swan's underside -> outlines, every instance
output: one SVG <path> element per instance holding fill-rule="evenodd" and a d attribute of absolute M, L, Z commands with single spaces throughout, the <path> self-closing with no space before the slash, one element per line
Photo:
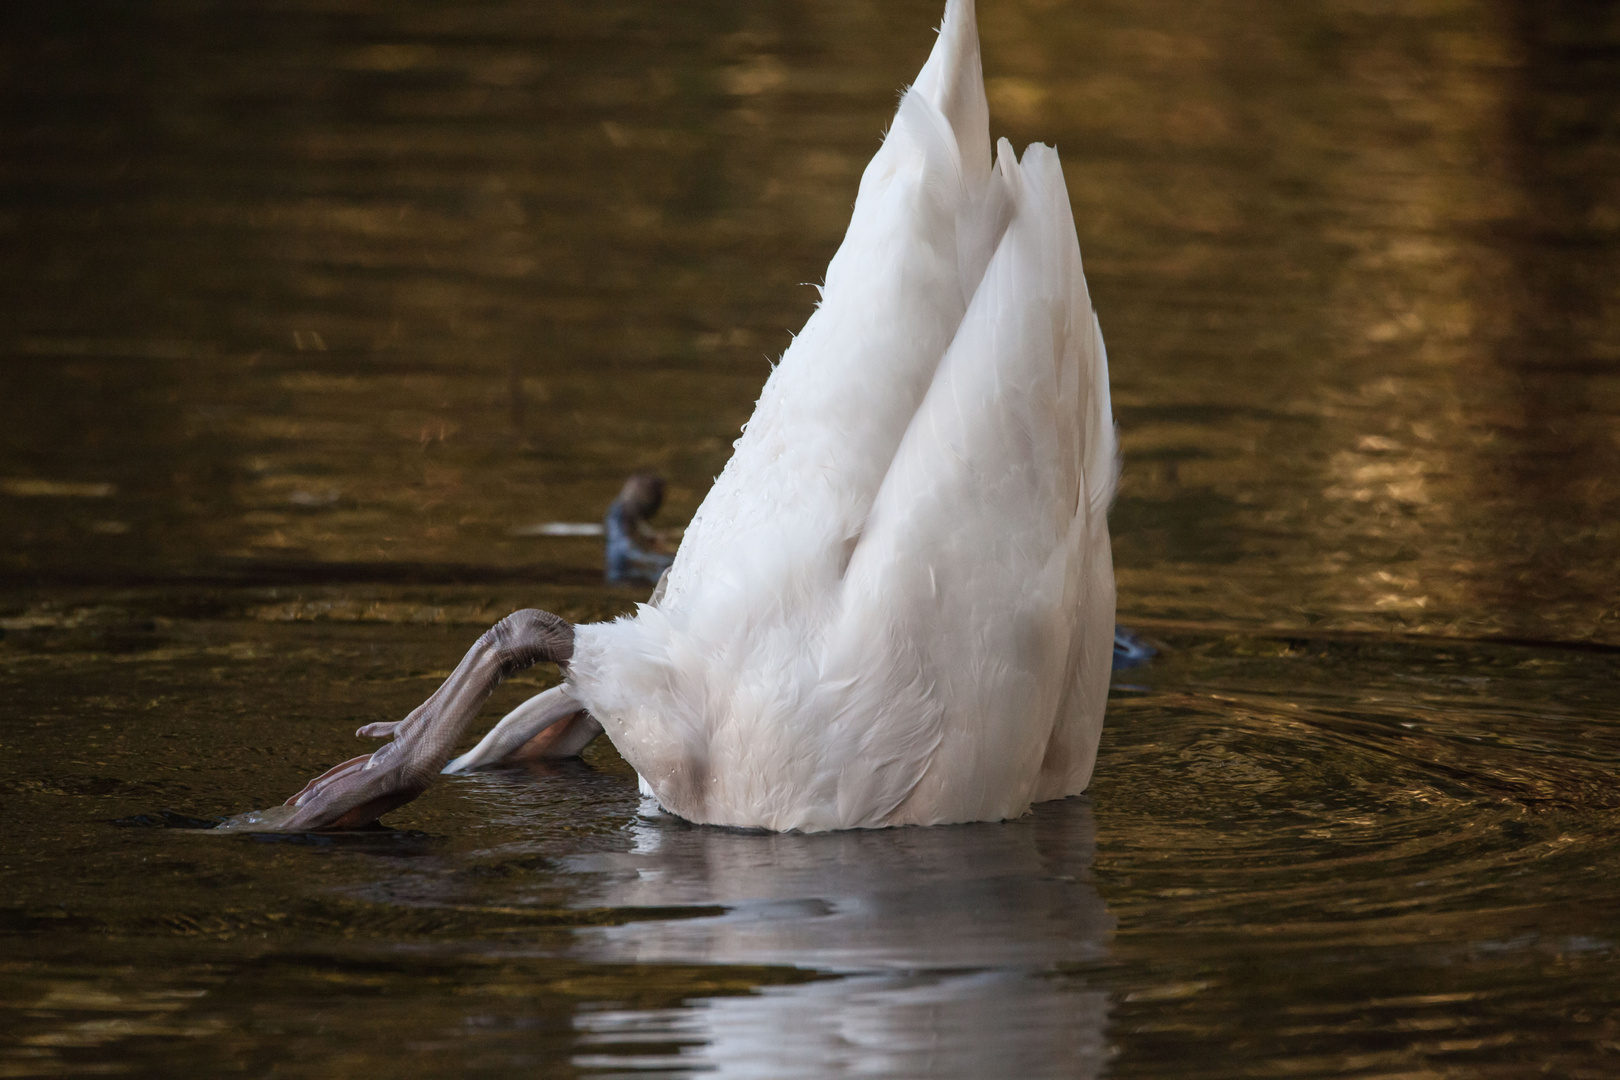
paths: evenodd
<path fill-rule="evenodd" d="M 1089 781 L 1101 728 L 1113 647 L 1114 587 L 1106 521 L 1117 469 L 1104 348 L 1087 291 L 1057 152 L 1034 144 L 1020 162 L 1003 139 L 992 162 L 972 0 L 950 0 L 937 44 L 863 177 L 848 234 L 828 269 L 821 304 L 769 378 L 733 457 L 696 514 L 655 601 L 620 621 L 574 627 L 564 685 L 490 736 L 507 749 L 586 709 L 664 807 L 695 822 L 808 830 L 999 819 L 1023 814 L 1032 802 L 1081 792 Z M 495 757 L 487 744 L 458 766 Z"/>

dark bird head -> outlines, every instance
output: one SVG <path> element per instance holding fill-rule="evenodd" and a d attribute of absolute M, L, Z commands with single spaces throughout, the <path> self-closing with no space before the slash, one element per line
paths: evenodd
<path fill-rule="evenodd" d="M 654 471 L 640 471 L 633 474 L 627 479 L 616 500 L 638 520 L 646 520 L 655 515 L 661 506 L 664 495 L 664 479 Z"/>

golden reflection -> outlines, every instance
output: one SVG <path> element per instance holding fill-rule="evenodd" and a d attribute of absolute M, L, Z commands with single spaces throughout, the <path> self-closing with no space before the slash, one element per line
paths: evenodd
<path fill-rule="evenodd" d="M 523 605 L 606 619 L 641 597 L 601 586 L 599 540 L 533 534 L 535 522 L 597 522 L 628 471 L 653 466 L 670 479 L 662 521 L 682 523 L 707 491 L 843 232 L 859 179 L 939 17 L 939 0 L 738 3 L 269 6 L 91 5 L 71 20 L 21 4 L 4 40 L 6 180 L 0 193 L 0 573 L 13 589 L 0 614 L 6 840 L 0 930 L 19 959 L 0 963 L 13 1034 L 0 1074 L 115 1067 L 164 1076 L 375 1068 L 407 1043 L 422 1076 L 539 1072 L 697 1060 L 742 1069 L 760 1034 L 798 1024 L 793 1045 L 843 1054 L 851 1031 L 948 1039 L 1000 1027 L 1077 1074 L 1195 1077 L 1223 1073 L 1615 1073 L 1614 663 L 1620 639 L 1620 201 L 1614 140 L 1616 24 L 1603 0 L 979 1 L 994 133 L 1059 146 L 1111 361 L 1126 467 L 1113 522 L 1122 622 L 1154 625 L 1175 647 L 1116 687 L 1097 781 L 1098 881 L 1045 865 L 1040 844 L 993 844 L 966 861 L 1022 860 L 986 907 L 923 891 L 935 920 L 877 919 L 878 901 L 805 914 L 850 872 L 899 866 L 903 834 L 821 869 L 779 908 L 757 903 L 785 862 L 745 837 L 672 834 L 669 850 L 626 852 L 636 800 L 621 763 L 549 778 L 473 777 L 408 812 L 418 830 L 342 848 L 235 845 L 108 825 L 121 817 L 224 813 L 350 751 L 352 723 L 402 716 L 463 634 Z M 1045 984 L 864 973 L 862 981 L 730 962 L 747 946 L 835 951 L 843 927 L 888 942 L 899 965 L 931 949 L 1075 949 Z M 639 903 L 667 900 L 672 875 L 702 901 L 734 887 L 730 914 L 648 919 Z M 1590 651 L 1469 647 L 1481 635 L 1576 642 Z M 619 894 L 570 909 L 617 869 Z M 613 961 L 563 958 L 586 939 Z M 1082 931 L 1054 916 L 1079 896 Z"/>

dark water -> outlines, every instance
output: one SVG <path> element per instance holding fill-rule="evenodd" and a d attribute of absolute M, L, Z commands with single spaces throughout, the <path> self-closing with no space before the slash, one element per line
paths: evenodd
<path fill-rule="evenodd" d="M 1597 0 L 1252 3 L 980 1 L 995 132 L 1059 145 L 1111 355 L 1127 467 L 1113 523 L 1122 619 L 1165 646 L 1158 661 L 1117 678 L 1093 790 L 1014 823 L 810 837 L 704 830 L 643 812 L 632 775 L 604 743 L 581 766 L 449 779 L 376 834 L 267 841 L 182 827 L 276 801 L 354 750 L 356 724 L 399 717 L 427 693 L 482 627 L 518 605 L 600 619 L 641 597 L 600 583 L 598 541 L 523 535 L 537 522 L 595 520 L 631 468 L 658 467 L 671 481 L 664 524 L 680 525 L 700 500 L 841 234 L 858 177 L 939 16 L 927 3 L 167 3 L 12 5 L 0 17 L 0 1009 L 0 1076 L 423 1075 L 1608 1077 L 1620 1070 L 1620 18 Z M 545 686 L 543 671 L 502 689 L 497 708 Z"/>

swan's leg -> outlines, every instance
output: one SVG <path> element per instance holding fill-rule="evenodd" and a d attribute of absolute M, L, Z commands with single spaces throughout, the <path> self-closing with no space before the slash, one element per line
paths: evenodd
<path fill-rule="evenodd" d="M 291 831 L 324 828 L 351 828 L 367 824 L 426 791 L 449 759 L 458 740 L 494 689 L 508 676 L 542 661 L 566 664 L 573 654 L 573 625 L 544 611 L 525 609 L 508 616 L 483 634 L 450 676 L 423 704 L 397 724 L 367 725 L 361 734 L 393 734 L 393 741 L 372 754 L 350 760 L 315 779 L 287 802 L 298 809 L 281 827 Z"/>
<path fill-rule="evenodd" d="M 561 685 L 530 698 L 506 716 L 469 752 L 457 758 L 444 768 L 445 773 L 463 773 L 482 767 L 525 760 L 558 759 L 577 755 L 602 729 L 593 718 L 583 715 L 583 707 Z"/>
<path fill-rule="evenodd" d="M 604 732 L 603 724 L 587 712 L 581 711 L 569 719 L 536 736 L 506 759 L 513 762 L 562 760 L 580 756 L 591 743 Z"/>

